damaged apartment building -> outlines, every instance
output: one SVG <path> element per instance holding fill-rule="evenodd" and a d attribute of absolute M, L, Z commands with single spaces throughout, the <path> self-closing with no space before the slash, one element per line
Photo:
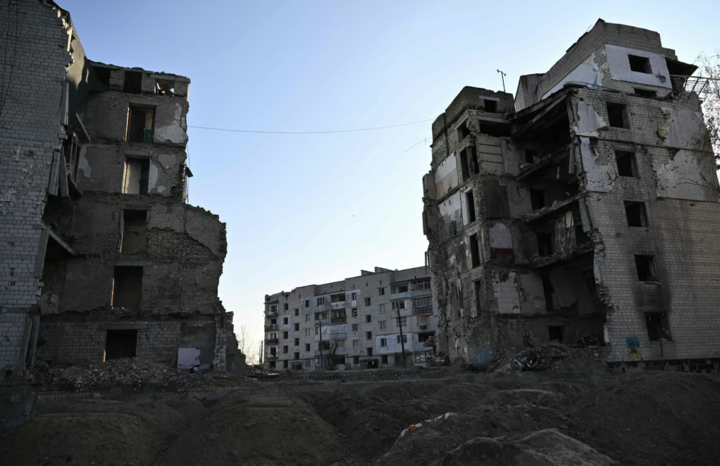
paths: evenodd
<path fill-rule="evenodd" d="M 216 295 L 226 250 L 226 227 L 211 212 L 186 204 L 186 182 L 191 173 L 186 164 L 188 93 L 189 79 L 181 76 L 96 63 L 86 57 L 69 13 L 48 0 L 11 0 L 2 10 L 0 48 L 7 52 L 2 63 L 0 106 L 0 355 L 0 367 L 5 378 L 21 377 L 37 358 L 53 364 L 89 364 L 122 357 L 138 357 L 184 369 L 205 368 L 226 369 L 234 342 L 231 319 Z"/>
<path fill-rule="evenodd" d="M 715 165 L 697 91 L 705 84 L 702 78 L 691 77 L 697 67 L 678 60 L 674 51 L 663 47 L 658 32 L 598 21 L 547 73 L 521 76 L 515 98 L 510 94 L 466 86 L 433 124 L 431 172 L 423 178 L 424 194 L 423 226 L 429 242 L 428 258 L 433 280 L 434 312 L 438 320 L 438 349 L 457 362 L 484 363 L 506 352 L 553 339 L 570 344 L 582 339 L 604 344 L 605 359 L 617 367 L 680 365 L 698 369 L 716 365 L 720 354 L 718 301 L 720 208 Z"/>
<path fill-rule="evenodd" d="M 425 366 L 434 353 L 435 319 L 432 314 L 432 290 L 429 270 L 425 267 L 395 270 L 376 267 L 373 272 L 361 270 L 361 275 L 336 282 L 298 287 L 289 292 L 282 292 L 265 296 L 265 337 L 263 357 L 267 368 L 301 370 L 368 368 L 399 366 Z"/>

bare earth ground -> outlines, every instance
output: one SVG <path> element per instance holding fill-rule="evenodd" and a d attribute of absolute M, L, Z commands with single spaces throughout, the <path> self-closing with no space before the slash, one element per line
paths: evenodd
<path fill-rule="evenodd" d="M 625 465 L 655 466 L 720 464 L 720 378 L 714 375 L 646 372 L 587 381 L 538 381 L 520 374 L 448 374 L 447 378 L 400 382 L 347 383 L 329 382 L 309 384 L 304 387 L 282 382 L 261 382 L 251 389 L 233 392 L 216 400 L 164 401 L 144 404 L 104 400 L 86 400 L 54 406 L 0 437 L 0 462 L 4 465 L 154 465 L 158 466 L 239 465 L 475 465 L 586 466 Z M 410 424 L 449 412 L 457 414 L 410 432 L 393 447 L 397 435 Z"/>

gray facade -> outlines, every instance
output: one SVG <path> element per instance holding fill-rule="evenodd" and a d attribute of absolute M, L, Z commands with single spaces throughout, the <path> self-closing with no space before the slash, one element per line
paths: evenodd
<path fill-rule="evenodd" d="M 0 95 L 0 323 L 0 366 L 7 378 L 22 375 L 36 357 L 52 363 L 86 364 L 123 356 L 136 356 L 181 367 L 227 367 L 227 347 L 234 339 L 230 317 L 216 296 L 226 250 L 225 227 L 211 212 L 186 204 L 186 127 L 188 79 L 182 76 L 98 63 L 87 59 L 69 13 L 51 2 L 14 0 L 0 17 L 0 29 L 12 31 L 0 37 L 0 49 L 13 52 L 2 65 L 4 94 Z"/>
<path fill-rule="evenodd" d="M 695 67 L 678 61 L 674 51 L 663 47 L 658 33 L 599 20 L 547 73 L 522 76 L 515 96 L 466 86 L 433 125 L 432 169 L 424 178 L 424 224 L 434 288 L 434 311 L 438 321 L 438 348 L 457 362 L 483 363 L 509 351 L 553 339 L 568 343 L 594 338 L 604 346 L 607 360 L 619 365 L 714 358 L 720 357 L 720 344 L 713 336 L 720 328 L 716 303 L 720 300 L 720 288 L 717 284 L 719 247 L 712 237 L 720 224 L 717 176 L 697 93 L 685 90 Z"/>
<path fill-rule="evenodd" d="M 374 272 L 362 271 L 360 276 L 321 285 L 310 285 L 265 296 L 265 325 L 264 364 L 271 369 L 312 370 L 334 368 L 345 369 L 402 366 L 403 344 L 405 355 L 405 365 L 425 366 L 434 352 L 435 320 L 432 314 L 432 292 L 429 271 L 425 266 L 395 271 L 376 267 Z"/>

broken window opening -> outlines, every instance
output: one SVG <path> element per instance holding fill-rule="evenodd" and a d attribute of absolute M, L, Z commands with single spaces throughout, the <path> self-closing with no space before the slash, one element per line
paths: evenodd
<path fill-rule="evenodd" d="M 471 263 L 473 269 L 480 266 L 480 255 L 479 251 L 478 234 L 470 236 Z"/>
<path fill-rule="evenodd" d="M 94 75 L 99 84 L 101 84 L 106 87 L 109 87 L 110 83 L 111 68 L 93 66 Z"/>
<path fill-rule="evenodd" d="M 470 178 L 471 173 L 469 167 L 468 158 L 466 148 L 460 152 L 461 168 L 462 174 L 462 181 L 465 182 Z"/>
<path fill-rule="evenodd" d="M 637 177 L 637 170 L 635 158 L 635 154 L 630 151 L 615 150 L 616 161 L 618 169 L 619 176 L 624 177 Z"/>
<path fill-rule="evenodd" d="M 469 189 L 466 193 L 467 208 L 468 216 L 468 223 L 476 222 L 476 213 L 475 208 L 473 191 Z"/>
<path fill-rule="evenodd" d="M 351 308 L 351 317 L 356 318 L 358 317 L 358 309 L 356 308 Z"/>
<path fill-rule="evenodd" d="M 564 327 L 562 326 L 548 326 L 548 330 L 549 338 L 550 341 L 556 340 L 562 343 L 564 338 Z"/>
<path fill-rule="evenodd" d="M 383 296 L 385 293 L 385 287 L 380 287 L 379 289 L 378 287 L 378 292 L 379 296 Z"/>
<path fill-rule="evenodd" d="M 139 313 L 142 299 L 142 287 L 143 267 L 137 266 L 115 266 L 112 290 L 111 305 L 114 308 L 124 308 Z"/>
<path fill-rule="evenodd" d="M 331 303 L 334 303 L 345 302 L 345 293 L 340 293 L 342 294 L 331 295 Z"/>
<path fill-rule="evenodd" d="M 640 56 L 632 55 L 628 54 L 628 58 L 631 71 L 636 72 L 648 74 L 652 74 L 652 71 L 649 58 Z"/>
<path fill-rule="evenodd" d="M 467 118 L 462 124 L 458 126 L 457 130 L 458 138 L 458 143 L 462 141 L 468 136 L 470 135 L 470 132 L 467 125 Z"/>
<path fill-rule="evenodd" d="M 577 245 L 582 245 L 590 242 L 590 237 L 585 231 L 583 227 L 582 219 L 579 208 L 575 207 L 572 212 L 573 216 L 573 221 L 575 233 L 575 241 Z"/>
<path fill-rule="evenodd" d="M 294 358 L 295 360 L 299 360 L 300 358 L 300 353 L 296 352 L 294 354 Z"/>
<path fill-rule="evenodd" d="M 657 97 L 657 91 L 638 88 L 634 88 L 634 94 L 641 97 L 653 98 Z"/>
<path fill-rule="evenodd" d="M 538 249 L 538 254 L 540 257 L 544 257 L 552 255 L 554 250 L 553 243 L 552 234 L 544 232 L 536 232 L 537 243 Z"/>
<path fill-rule="evenodd" d="M 137 94 L 141 93 L 142 89 L 142 73 L 134 71 L 125 71 L 124 74 L 123 92 L 128 93 Z"/>
<path fill-rule="evenodd" d="M 373 348 L 367 348 L 366 351 L 367 356 L 373 356 Z"/>
<path fill-rule="evenodd" d="M 174 80 L 165 80 L 157 79 L 155 89 L 155 94 L 160 95 L 170 96 L 174 96 L 174 88 L 175 84 Z"/>
<path fill-rule="evenodd" d="M 360 356 L 353 356 L 353 364 L 355 365 L 359 365 L 360 360 L 359 357 Z"/>
<path fill-rule="evenodd" d="M 551 312 L 555 310 L 554 301 L 554 289 L 552 285 L 551 281 L 548 276 L 543 276 L 542 279 L 544 297 L 546 309 L 546 312 Z"/>
<path fill-rule="evenodd" d="M 624 203 L 627 221 L 629 227 L 647 227 L 647 220 L 645 206 L 643 202 L 628 201 L 624 201 Z"/>
<path fill-rule="evenodd" d="M 125 358 L 132 358 L 136 356 L 137 346 L 137 332 L 136 328 L 131 330 L 107 330 L 105 348 L 104 361 Z"/>
<path fill-rule="evenodd" d="M 530 189 L 531 203 L 531 207 L 533 211 L 541 209 L 546 206 L 545 199 L 545 191 L 540 189 Z"/>
<path fill-rule="evenodd" d="M 286 340 L 287 338 L 288 340 L 289 335 L 288 331 L 283 331 L 283 335 L 282 338 Z"/>
<path fill-rule="evenodd" d="M 130 254 L 145 251 L 147 244 L 146 231 L 147 233 L 147 211 L 143 210 L 124 210 L 123 215 L 123 229 L 121 247 L 121 253 Z"/>
<path fill-rule="evenodd" d="M 655 263 L 654 256 L 646 255 L 635 255 L 635 260 L 638 276 L 639 281 L 646 282 L 657 282 L 657 275 Z"/>
<path fill-rule="evenodd" d="M 478 159 L 477 152 L 474 146 L 469 146 L 468 149 L 470 156 L 470 162 L 472 166 L 472 170 L 475 175 L 476 173 L 476 175 L 480 173 L 480 167 Z"/>
<path fill-rule="evenodd" d="M 608 102 L 606 104 L 608 114 L 609 126 L 617 128 L 627 128 L 626 105 Z"/>
<path fill-rule="evenodd" d="M 381 358 L 381 363 L 384 364 L 388 364 L 388 356 L 386 355 L 382 355 Z"/>
<path fill-rule="evenodd" d="M 309 308 L 310 306 L 310 301 L 311 300 L 307 299 L 305 301 L 305 308 Z"/>
<path fill-rule="evenodd" d="M 286 360 L 284 360 L 283 363 L 283 368 L 286 369 L 289 367 L 289 362 Z"/>
<path fill-rule="evenodd" d="M 667 312 L 649 312 L 645 314 L 648 334 L 648 338 L 652 342 L 672 341 L 669 325 L 669 318 Z"/>
<path fill-rule="evenodd" d="M 299 346 L 300 344 L 300 339 L 298 338 L 294 338 L 294 346 Z"/>
<path fill-rule="evenodd" d="M 153 138 L 154 118 L 155 112 L 154 108 L 138 106 L 130 106 L 128 110 L 128 119 L 126 137 L 126 141 L 138 143 L 153 143 Z"/>
<path fill-rule="evenodd" d="M 307 352 L 311 351 L 311 346 L 308 342 L 308 344 L 305 344 L 305 351 Z"/>
<path fill-rule="evenodd" d="M 481 134 L 485 134 L 489 136 L 496 137 L 509 137 L 511 134 L 511 125 L 506 123 L 493 122 L 480 120 L 479 125 L 479 130 Z"/>
<path fill-rule="evenodd" d="M 480 315 L 481 311 L 482 288 L 482 281 L 475 281 L 474 283 L 475 299 L 475 305 L 476 315 Z"/>
<path fill-rule="evenodd" d="M 371 323 L 372 321 L 372 316 L 370 315 L 366 315 L 366 323 Z"/>
<path fill-rule="evenodd" d="M 497 107 L 498 101 L 490 99 L 483 99 L 484 105 L 484 111 L 493 113 L 497 112 Z"/>
<path fill-rule="evenodd" d="M 372 338 L 372 332 L 366 332 L 366 340 L 371 340 Z"/>
<path fill-rule="evenodd" d="M 525 162 L 532 164 L 536 163 L 537 160 L 540 159 L 540 151 L 532 149 L 526 149 L 524 150 L 525 158 Z"/>
<path fill-rule="evenodd" d="M 285 311 L 289 310 L 289 303 L 284 303 L 284 309 Z"/>

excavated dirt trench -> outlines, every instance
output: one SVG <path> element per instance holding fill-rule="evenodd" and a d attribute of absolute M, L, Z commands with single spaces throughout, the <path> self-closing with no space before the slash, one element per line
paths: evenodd
<path fill-rule="evenodd" d="M 720 463 L 720 378 L 710 375 L 648 372 L 589 381 L 562 381 L 534 382 L 517 374 L 505 376 L 461 375 L 435 380 L 326 385 L 300 389 L 276 383 L 236 392 L 213 401 L 183 400 L 140 404 L 105 400 L 88 400 L 58 405 L 44 411 L 20 427 L 4 432 L 0 440 L 0 457 L 3 465 L 154 465 L 158 466 L 235 465 L 436 465 L 641 465 L 714 465 Z M 454 415 L 408 433 L 393 447 L 399 433 L 411 424 L 449 412 Z"/>

